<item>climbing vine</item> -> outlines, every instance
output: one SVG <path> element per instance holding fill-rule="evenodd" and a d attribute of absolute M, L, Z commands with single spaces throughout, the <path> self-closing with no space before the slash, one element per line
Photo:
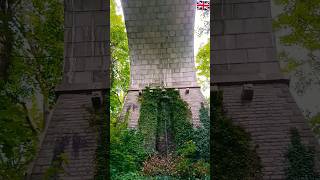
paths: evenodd
<path fill-rule="evenodd" d="M 191 122 L 192 122 L 191 112 L 186 102 L 182 100 L 178 91 L 174 89 L 167 89 L 156 87 L 158 88 L 147 88 L 143 90 L 140 96 L 140 101 L 141 105 L 139 121 L 139 131 L 143 134 L 145 147 L 150 155 L 150 157 L 143 164 L 142 174 L 146 177 L 150 176 L 155 178 L 164 179 L 170 178 L 171 179 L 201 179 L 208 178 L 209 174 L 209 162 L 207 156 L 209 156 L 209 122 L 208 109 L 202 107 L 200 113 L 200 118 L 203 123 L 203 127 L 199 128 L 194 128 Z"/>
<path fill-rule="evenodd" d="M 110 123 L 109 119 L 110 115 L 109 106 L 110 102 L 109 97 L 109 92 L 108 90 L 106 95 L 105 93 L 105 97 L 102 103 L 101 107 L 91 108 L 93 107 L 87 108 L 87 110 L 90 115 L 89 121 L 90 127 L 95 128 L 97 133 L 97 146 L 95 156 L 95 165 L 96 163 L 95 171 L 95 175 L 94 179 L 97 180 L 104 180 L 109 178 L 109 149 L 110 129 L 109 127 Z"/>
<path fill-rule="evenodd" d="M 313 149 L 309 148 L 302 144 L 301 140 L 300 135 L 297 129 L 293 128 L 295 129 L 291 129 L 291 142 L 288 149 L 286 156 L 285 155 L 287 162 L 287 168 L 285 169 L 286 175 L 286 179 L 291 180 L 302 179 L 311 180 L 316 179 L 320 179 L 320 176 L 316 174 L 315 169 L 315 153 Z"/>
<path fill-rule="evenodd" d="M 222 103 L 223 97 L 222 91 L 215 91 L 211 97 L 211 104 L 212 108 L 211 113 L 212 118 L 211 135 L 211 155 L 210 153 L 212 165 L 211 169 L 213 173 L 213 179 L 219 180 L 240 179 L 253 179 L 258 178 L 261 174 L 261 168 L 260 160 L 256 152 L 256 147 L 253 147 L 250 136 L 242 127 L 233 124 L 232 120 L 225 116 L 223 109 Z"/>
<path fill-rule="evenodd" d="M 180 97 L 179 92 L 173 89 L 164 89 L 156 88 L 154 89 L 146 88 L 143 92 L 140 98 L 141 107 L 140 111 L 139 124 L 139 129 L 144 136 L 145 143 L 146 149 L 150 152 L 155 152 L 157 148 L 156 146 L 156 142 L 164 138 L 166 133 L 166 139 L 167 147 L 169 146 L 170 151 L 174 150 L 173 144 L 175 144 L 177 148 L 182 147 L 187 141 L 192 140 L 193 136 L 193 130 L 191 122 L 191 113 L 186 103 Z"/>

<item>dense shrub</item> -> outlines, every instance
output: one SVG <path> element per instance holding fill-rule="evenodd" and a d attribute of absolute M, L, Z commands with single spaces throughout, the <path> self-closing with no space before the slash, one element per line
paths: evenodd
<path fill-rule="evenodd" d="M 296 179 L 313 180 L 320 179 L 320 176 L 316 174 L 314 170 L 315 166 L 314 159 L 315 157 L 314 150 L 306 147 L 302 144 L 301 139 L 299 133 L 297 129 L 292 129 L 291 132 L 291 142 L 289 146 L 288 151 L 286 155 L 287 163 L 287 168 L 285 169 L 287 178 L 289 180 L 298 180 Z"/>
<path fill-rule="evenodd" d="M 159 179 L 166 178 L 170 177 L 170 179 L 204 179 L 209 176 L 210 172 L 209 171 L 209 167 L 210 167 L 209 163 L 204 161 L 205 160 L 196 160 L 182 156 L 176 156 L 171 154 L 171 155 L 166 156 L 160 155 L 154 155 L 144 162 L 143 173 L 146 177 L 152 177 L 156 179 Z"/>
<path fill-rule="evenodd" d="M 242 179 L 253 179 L 258 178 L 261 174 L 261 169 L 260 160 L 256 152 L 256 148 L 252 146 L 250 135 L 241 127 L 233 124 L 231 120 L 224 115 L 222 104 L 222 91 L 215 91 L 211 97 L 211 104 L 212 108 L 211 113 L 212 120 L 211 133 L 211 141 L 212 145 L 211 150 L 211 160 L 212 164 L 211 166 L 213 174 L 213 179 L 219 180 Z"/>
<path fill-rule="evenodd" d="M 112 179 L 113 179 L 120 175 L 126 174 L 130 172 L 136 172 L 141 170 L 142 164 L 147 157 L 147 154 L 144 148 L 143 143 L 143 138 L 142 134 L 135 130 L 129 129 L 127 128 L 126 123 L 118 123 L 116 124 L 111 124 L 110 129 L 111 136 L 110 141 L 110 165 L 111 175 Z"/>
<path fill-rule="evenodd" d="M 172 155 L 171 154 L 166 156 L 156 154 L 152 156 L 144 162 L 143 173 L 147 176 L 176 176 L 177 174 L 176 163 L 177 165 L 177 159 Z"/>
<path fill-rule="evenodd" d="M 196 145 L 196 150 L 199 154 L 199 156 L 207 161 L 209 161 L 210 155 L 210 120 L 208 108 L 202 106 L 199 113 L 200 115 L 200 120 L 202 124 L 202 126 L 194 130 L 194 138 L 193 138 Z"/>
<path fill-rule="evenodd" d="M 127 129 L 126 123 L 112 123 L 110 127 L 111 131 L 110 162 L 112 179 L 179 179 L 203 179 L 209 177 L 209 165 L 208 161 L 209 153 L 209 121 L 208 110 L 203 107 L 200 112 L 200 116 L 203 126 L 197 129 L 193 129 L 190 108 L 189 110 L 188 104 L 181 99 L 179 92 L 173 89 L 164 89 L 156 88 L 154 89 L 146 88 L 143 92 L 139 99 L 141 104 L 138 130 L 131 130 Z M 166 151 L 161 150 L 165 145 Z"/>
<path fill-rule="evenodd" d="M 128 172 L 128 173 L 115 176 L 112 177 L 112 180 L 149 180 L 150 178 L 143 176 L 138 172 Z"/>

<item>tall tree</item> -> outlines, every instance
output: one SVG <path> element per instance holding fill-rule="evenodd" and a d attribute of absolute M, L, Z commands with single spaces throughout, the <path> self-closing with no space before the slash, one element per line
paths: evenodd
<path fill-rule="evenodd" d="M 48 119 L 46 115 L 52 110 L 52 105 L 54 104 L 55 100 L 54 88 L 60 81 L 62 77 L 63 49 L 63 33 L 64 31 L 63 26 L 64 18 L 63 1 L 59 0 L 31 0 L 32 4 L 32 8 L 26 10 L 25 14 L 22 18 L 26 28 L 25 29 L 26 41 L 28 45 L 24 52 L 29 56 L 24 58 L 25 64 L 29 66 L 29 79 L 31 79 L 35 88 L 40 91 L 43 97 L 43 102 L 44 120 Z"/>
<path fill-rule="evenodd" d="M 54 95 L 53 90 L 55 86 L 61 78 L 61 73 L 63 57 L 63 4 L 61 0 L 0 0 L 1 12 L 0 20 L 1 32 L 0 38 L 1 60 L 0 68 L 1 72 L 0 89 L 0 125 L 2 129 L 0 133 L 0 179 L 21 179 L 26 169 L 27 165 L 33 157 L 38 137 L 41 131 L 41 126 L 35 122 L 34 116 L 35 112 L 33 107 L 31 108 L 26 105 L 36 96 L 42 94 L 45 104 L 54 104 Z"/>
<path fill-rule="evenodd" d="M 286 34 L 280 37 L 280 41 L 283 45 L 288 46 L 297 46 L 306 51 L 307 53 L 307 57 L 298 59 L 299 58 L 294 58 L 284 51 L 285 52 L 280 53 L 280 59 L 288 65 L 284 68 L 285 72 L 292 73 L 299 79 L 295 85 L 295 88 L 298 94 L 303 94 L 307 88 L 315 83 L 320 85 L 320 56 L 319 52 L 320 46 L 320 0 L 274 0 L 276 4 L 283 7 L 283 11 L 275 20 L 273 25 L 276 30 L 285 30 Z M 307 71 L 304 67 L 308 66 Z"/>
<path fill-rule="evenodd" d="M 127 34 L 125 30 L 125 25 L 121 15 L 118 15 L 116 11 L 116 4 L 114 0 L 110 0 L 110 22 L 111 20 L 110 34 L 111 42 L 110 42 L 112 58 L 111 69 L 111 85 L 110 104 L 111 120 L 115 120 L 118 116 L 122 109 L 124 97 L 127 91 L 129 86 L 130 76 L 130 67 L 129 54 Z"/>
<path fill-rule="evenodd" d="M 197 73 L 201 84 L 205 85 L 208 84 L 209 86 L 210 76 L 210 38 L 209 41 L 204 45 L 200 48 L 198 53 L 196 56 L 196 61 L 197 67 L 196 65 L 197 71 Z M 206 88 L 210 88 L 208 87 L 203 87 Z"/>
<path fill-rule="evenodd" d="M 276 4 L 282 6 L 283 11 L 275 20 L 273 24 L 275 30 L 281 31 L 279 30 L 285 31 L 285 35 L 280 36 L 280 42 L 285 46 L 294 47 L 299 47 L 301 53 L 306 53 L 307 57 L 298 58 L 294 57 L 288 52 L 284 51 L 279 54 L 280 61 L 287 65 L 282 69 L 296 79 L 293 86 L 298 95 L 303 95 L 307 89 L 314 88 L 319 88 L 320 82 L 320 52 L 319 54 L 320 46 L 320 0 L 274 0 Z M 316 134 L 319 135 L 319 116 L 317 115 L 310 119 L 311 126 Z"/>

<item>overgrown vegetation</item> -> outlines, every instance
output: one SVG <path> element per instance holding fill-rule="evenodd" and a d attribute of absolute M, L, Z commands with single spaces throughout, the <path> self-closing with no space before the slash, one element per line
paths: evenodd
<path fill-rule="evenodd" d="M 128 129 L 126 122 L 114 122 L 111 126 L 111 152 L 110 156 L 112 180 L 121 178 L 128 179 L 195 179 L 197 178 L 202 179 L 209 178 L 209 119 L 208 110 L 204 106 L 200 112 L 200 116 L 203 126 L 195 129 L 192 127 L 191 113 L 186 102 L 181 99 L 178 90 L 170 89 L 153 88 L 155 89 L 146 88 L 140 97 L 141 109 L 140 108 L 139 128 L 136 130 Z"/>
<path fill-rule="evenodd" d="M 22 179 L 26 171 L 27 164 L 31 161 L 35 153 L 39 136 L 42 132 L 47 116 L 55 102 L 54 88 L 61 79 L 62 74 L 63 52 L 63 3 L 59 0 L 31 0 L 27 1 L 13 0 L 8 1 L 0 1 L 0 89 L 0 122 L 1 126 L 0 139 L 0 179 Z"/>
<path fill-rule="evenodd" d="M 213 91 L 211 98 L 211 114 L 212 118 L 211 135 L 211 160 L 212 164 L 211 169 L 213 173 L 213 179 L 216 180 L 243 179 L 259 179 L 261 175 L 261 168 L 260 160 L 256 152 L 256 147 L 254 147 L 251 141 L 250 135 L 241 127 L 233 124 L 233 122 L 228 118 L 224 115 L 222 100 L 223 102 L 223 95 L 222 91 Z"/>
<path fill-rule="evenodd" d="M 287 167 L 285 171 L 286 173 L 286 179 L 289 180 L 305 179 L 308 180 L 320 179 L 320 177 L 315 171 L 315 154 L 314 149 L 309 148 L 302 144 L 300 135 L 297 129 L 295 129 L 297 128 L 291 129 L 291 142 L 288 148 L 287 155 L 286 153 Z"/>
<path fill-rule="evenodd" d="M 110 167 L 111 179 L 122 179 L 119 177 L 125 177 L 123 176 L 129 177 L 130 175 L 134 176 L 138 175 L 143 163 L 147 156 L 146 150 L 144 149 L 143 138 L 142 134 L 136 130 L 128 129 L 126 120 L 125 122 L 111 122 L 110 127 L 110 158 L 109 163 L 110 161 Z"/>
<path fill-rule="evenodd" d="M 109 178 L 110 176 L 109 158 L 110 146 L 109 147 L 110 141 L 109 142 L 110 137 L 110 133 L 109 129 L 110 121 L 109 122 L 110 113 L 109 109 L 110 105 L 109 93 L 107 90 L 107 93 L 101 107 L 88 109 L 90 114 L 91 114 L 90 122 L 90 126 L 94 127 L 96 129 L 97 135 L 97 148 L 95 154 L 95 175 L 94 179 L 97 180 L 104 180 Z"/>
<path fill-rule="evenodd" d="M 280 60 L 286 64 L 284 71 L 291 74 L 296 80 L 294 86 L 297 93 L 301 96 L 306 90 L 306 89 L 320 83 L 319 79 L 320 75 L 320 59 L 318 52 L 320 48 L 320 16 L 319 12 L 320 4 L 319 0 L 308 1 L 296 0 L 275 0 L 273 1 L 283 9 L 282 13 L 277 17 L 273 23 L 275 30 L 285 32 L 285 34 L 280 37 L 280 41 L 284 46 L 298 47 L 301 54 L 306 54 L 306 56 L 297 58 L 287 51 L 280 52 Z"/>
<path fill-rule="evenodd" d="M 152 153 L 156 151 L 155 143 L 161 138 L 162 141 L 166 140 L 167 143 L 173 142 L 178 148 L 183 146 L 185 142 L 192 140 L 193 130 L 191 122 L 191 113 L 189 109 L 187 104 L 180 97 L 179 92 L 173 89 L 159 89 L 161 88 L 152 89 L 146 88 L 143 93 L 140 99 L 141 107 L 140 111 L 139 124 L 139 129 L 145 138 L 145 144 L 147 149 L 151 150 Z M 168 143 L 168 145 L 169 151 L 174 149 Z"/>
<path fill-rule="evenodd" d="M 198 65 L 197 64 L 198 75 L 201 76 L 205 77 L 207 80 L 208 81 L 209 81 L 210 75 L 210 38 L 209 40 L 205 45 L 200 48 L 198 53 L 196 57 L 196 62 Z"/>
<path fill-rule="evenodd" d="M 311 125 L 313 131 L 318 139 L 320 139 L 320 113 L 317 114 L 311 118 L 310 119 L 309 121 Z"/>
<path fill-rule="evenodd" d="M 110 80 L 111 84 L 110 95 L 110 118 L 115 121 L 118 117 L 121 112 L 124 101 L 125 96 L 129 87 L 130 75 L 130 69 L 129 52 L 127 34 L 125 30 L 125 25 L 122 19 L 122 16 L 116 13 L 116 4 L 114 0 L 110 0 L 110 43 L 111 55 Z"/>

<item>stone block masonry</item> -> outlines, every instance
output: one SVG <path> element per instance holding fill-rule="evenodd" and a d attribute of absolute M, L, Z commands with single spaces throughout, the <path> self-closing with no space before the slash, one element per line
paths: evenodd
<path fill-rule="evenodd" d="M 251 134 L 253 142 L 258 146 L 257 153 L 261 158 L 263 169 L 263 179 L 268 180 L 280 180 L 285 179 L 285 160 L 284 156 L 288 148 L 290 141 L 290 128 L 297 128 L 301 135 L 303 143 L 307 146 L 312 146 L 316 148 L 317 156 L 316 162 L 319 168 L 319 145 L 306 121 L 290 93 L 288 85 L 289 81 L 281 73 L 278 61 L 276 57 L 276 48 L 272 29 L 271 4 L 270 0 L 218 0 L 213 2 L 211 14 L 211 81 L 211 87 L 215 86 L 224 93 L 224 100 L 223 104 L 228 116 L 237 124 L 243 127 Z M 242 100 L 242 89 L 244 84 L 252 84 L 253 90 L 253 100 Z"/>
<path fill-rule="evenodd" d="M 180 88 L 182 89 L 178 89 L 181 97 L 184 101 L 188 103 L 190 110 L 192 114 L 192 123 L 194 127 L 197 127 L 201 125 L 201 123 L 199 117 L 199 112 L 201 107 L 201 103 L 204 102 L 204 98 L 200 90 L 200 88 L 191 88 L 190 87 L 188 95 L 186 92 L 187 88 Z M 130 119 L 128 127 L 131 128 L 138 128 L 139 119 L 140 113 L 139 114 L 140 108 L 140 103 L 138 103 L 139 93 L 138 91 L 129 91 L 126 97 L 123 112 L 123 116 L 127 113 L 125 112 L 130 112 L 129 121 Z"/>
<path fill-rule="evenodd" d="M 129 1 L 122 1 L 129 43 L 131 66 L 131 78 L 130 89 L 140 89 L 148 85 L 152 85 L 156 84 L 168 87 L 192 87 L 197 86 L 194 66 L 193 41 L 195 6 L 192 6 L 192 1 L 186 0 L 167 0 L 163 1 L 149 0 L 133 0 Z"/>
<path fill-rule="evenodd" d="M 108 9 L 109 6 L 108 1 L 98 0 L 91 1 L 89 0 L 65 0 L 65 7 L 64 40 L 65 44 L 64 53 L 64 74 L 62 83 L 57 87 L 57 91 L 80 90 L 89 89 L 93 90 L 98 89 L 106 89 L 109 85 L 109 66 L 110 52 L 108 47 L 109 37 L 109 27 L 110 25 Z"/>
<path fill-rule="evenodd" d="M 58 178 L 66 180 L 71 179 L 92 180 L 95 174 L 95 152 L 97 145 L 96 141 L 97 135 L 94 128 L 90 126 L 90 114 L 87 109 L 92 107 L 91 102 L 91 98 L 86 94 L 66 94 L 60 96 L 56 105 L 57 108 L 54 110 L 52 119 L 47 130 L 41 147 L 31 174 L 30 180 L 43 180 L 48 173 L 56 154 L 57 148 L 64 153 L 65 153 L 68 160 L 68 164 L 61 165 L 65 172 L 58 174 Z"/>
<path fill-rule="evenodd" d="M 131 111 L 129 127 L 136 128 L 138 124 L 140 106 L 138 102 L 138 91 L 148 86 L 162 86 L 166 88 L 178 88 L 181 96 L 189 105 L 192 112 L 193 119 L 193 123 L 196 127 L 200 124 L 199 119 L 199 110 L 204 99 L 196 82 L 196 73 L 194 59 L 194 24 L 196 7 L 193 6 L 194 2 L 187 0 L 123 0 L 122 2 L 130 52 L 131 79 L 130 84 L 130 89 L 125 101 L 124 112 Z M 190 88 L 190 94 L 185 94 L 186 88 Z"/>
<path fill-rule="evenodd" d="M 65 10 L 64 37 L 64 70 L 63 79 L 60 85 L 55 89 L 59 96 L 51 118 L 48 122 L 43 140 L 39 151 L 33 166 L 31 175 L 29 177 L 30 180 L 43 180 L 47 176 L 49 171 L 57 157 L 63 153 L 68 162 L 67 164 L 62 163 L 61 168 L 65 171 L 62 173 L 57 173 L 56 178 L 66 180 L 90 180 L 94 179 L 96 168 L 96 164 L 95 160 L 96 156 L 97 140 L 98 133 L 91 123 L 92 119 L 90 110 L 93 106 L 91 97 L 101 94 L 101 101 L 105 100 L 103 97 L 109 86 L 109 65 L 110 61 L 109 42 L 109 27 L 110 23 L 109 16 L 109 1 L 103 0 L 64 0 Z"/>

